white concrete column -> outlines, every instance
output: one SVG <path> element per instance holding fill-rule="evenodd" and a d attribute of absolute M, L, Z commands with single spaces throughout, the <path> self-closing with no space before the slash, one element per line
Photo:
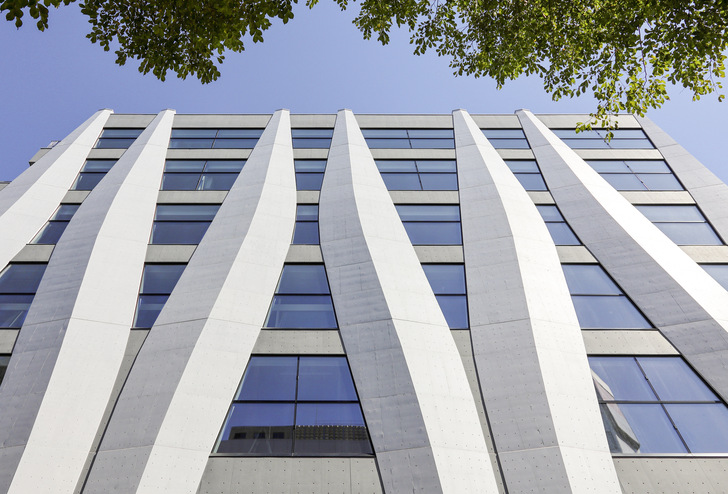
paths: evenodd
<path fill-rule="evenodd" d="M 473 350 L 484 401 L 508 493 L 552 493 L 621 492 L 603 428 L 580 329 L 554 243 L 541 216 L 527 193 L 465 110 L 453 112 L 456 145 L 465 261 Z"/>
<path fill-rule="evenodd" d="M 0 481 L 10 493 L 56 493 L 73 492 L 106 408 L 124 353 L 135 310 L 136 300 L 174 113 L 168 110 L 159 114 L 82 204 L 67 227 L 66 234 L 59 240 L 19 336 L 0 396 L 0 418 L 4 437 L 3 464 L 18 464 L 14 476 L 5 471 Z"/>
<path fill-rule="evenodd" d="M 32 166 L 26 170 L 11 183 L 0 191 L 0 269 L 6 265 L 39 231 L 57 208 L 78 174 L 89 152 L 99 136 L 112 110 L 100 110 L 87 120 L 53 148 Z"/>
<path fill-rule="evenodd" d="M 180 279 L 141 349 L 118 401 L 83 493 L 133 492 L 146 493 L 196 493 L 208 459 L 266 317 L 292 237 L 296 212 L 296 189 L 289 112 L 282 109 L 274 114 Z"/>
<path fill-rule="evenodd" d="M 647 219 L 572 150 L 558 138 L 536 117 L 527 110 L 518 110 L 517 114 L 551 193 L 568 223 L 594 256 L 650 320 L 724 399 L 728 399 L 728 293 L 684 252 Z"/>
<path fill-rule="evenodd" d="M 385 492 L 497 493 L 497 487 L 473 398 L 463 366 L 449 329 L 352 113 L 343 109 L 338 114 L 320 198 L 320 228 L 321 244 L 342 339 L 350 364 L 376 455 Z"/>

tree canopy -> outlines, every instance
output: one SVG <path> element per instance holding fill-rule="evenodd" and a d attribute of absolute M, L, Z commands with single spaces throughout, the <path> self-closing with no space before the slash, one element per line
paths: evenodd
<path fill-rule="evenodd" d="M 388 44 L 391 30 L 402 27 L 409 29 L 415 55 L 431 50 L 449 59 L 455 74 L 494 78 L 499 88 L 521 75 L 538 75 L 554 99 L 592 93 L 598 101 L 593 122 L 605 124 L 610 113 L 628 112 L 643 115 L 648 108 L 657 108 L 667 100 L 669 85 L 683 86 L 697 98 L 722 89 L 721 80 L 725 75 L 725 53 L 728 40 L 728 2 L 711 0 L 367 0 L 334 0 L 343 10 L 357 6 L 359 10 L 354 22 L 365 38 Z M 118 65 L 132 59 L 140 61 L 139 72 L 152 73 L 163 81 L 170 70 L 182 79 L 193 75 L 205 84 L 218 79 L 224 51 L 242 52 L 246 41 L 263 42 L 263 34 L 277 18 L 286 24 L 293 16 L 294 0 L 84 0 L 80 7 L 92 26 L 87 37 L 108 51 L 114 47 Z M 68 5 L 76 0 L 0 0 L 0 11 L 19 28 L 28 13 L 40 31 L 49 27 L 49 8 Z M 307 0 L 306 5 L 312 9 L 319 0 Z"/>

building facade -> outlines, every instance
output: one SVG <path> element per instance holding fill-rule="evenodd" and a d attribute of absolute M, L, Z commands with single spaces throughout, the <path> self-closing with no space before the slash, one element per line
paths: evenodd
<path fill-rule="evenodd" d="M 620 115 L 611 140 L 604 130 L 573 131 L 584 115 L 535 115 L 523 109 L 512 115 L 470 115 L 465 109 L 439 115 L 290 114 L 284 109 L 269 115 L 116 114 L 102 109 L 55 146 L 38 151 L 26 172 L 0 190 L 0 492 L 19 493 L 437 493 L 716 493 L 728 490 L 728 188 L 649 120 Z"/>

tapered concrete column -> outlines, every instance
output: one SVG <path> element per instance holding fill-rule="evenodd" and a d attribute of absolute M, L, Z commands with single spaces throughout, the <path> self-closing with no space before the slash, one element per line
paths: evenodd
<path fill-rule="evenodd" d="M 473 350 L 483 397 L 508 493 L 552 493 L 621 492 L 602 425 L 580 329 L 554 244 L 543 220 L 529 196 L 465 110 L 453 112 L 456 145 L 466 274 Z"/>
<path fill-rule="evenodd" d="M 571 149 L 561 141 L 539 120 L 527 110 L 521 110 L 517 113 L 549 189 L 565 219 L 594 256 L 651 321 L 726 401 L 728 397 L 728 294 L 720 285 L 603 179 Z"/>
<path fill-rule="evenodd" d="M 137 295 L 174 113 L 165 111 L 158 115 L 78 209 L 56 247 L 19 336 L 0 394 L 0 434 L 2 438 L 0 491 L 15 493 L 58 493 L 73 492 L 99 426 L 123 357 L 135 309 Z"/>
<path fill-rule="evenodd" d="M 644 131 L 663 156 L 675 175 L 700 206 L 701 210 L 724 241 L 728 240 L 728 186 L 654 123 L 650 119 L 637 117 Z"/>
<path fill-rule="evenodd" d="M 321 245 L 343 343 L 347 354 L 375 451 L 384 490 L 391 493 L 409 492 L 496 493 L 497 488 L 472 395 L 462 363 L 448 327 L 352 113 L 344 109 L 338 114 L 320 198 L 320 227 Z"/>
<path fill-rule="evenodd" d="M 289 112 L 283 109 L 275 113 L 189 263 L 141 349 L 119 398 L 83 493 L 195 493 L 212 449 L 267 313 L 292 238 L 296 212 L 296 194 Z"/>
<path fill-rule="evenodd" d="M 0 270 L 34 237 L 54 212 L 73 183 L 89 152 L 99 136 L 112 110 L 100 110 L 76 129 L 6 187 L 0 190 L 0 263 Z"/>

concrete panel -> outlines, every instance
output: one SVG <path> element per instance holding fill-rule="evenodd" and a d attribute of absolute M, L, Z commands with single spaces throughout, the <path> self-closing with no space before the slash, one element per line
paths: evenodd
<path fill-rule="evenodd" d="M 323 262 L 323 259 L 320 247 L 317 245 L 290 245 L 286 259 L 286 263 L 319 263 Z"/>
<path fill-rule="evenodd" d="M 388 492 L 498 492 L 473 397 L 462 362 L 440 309 L 352 113 L 343 109 L 338 115 L 320 200 L 320 220 L 321 245 L 341 333 L 375 451 L 384 489 Z"/>
<path fill-rule="evenodd" d="M 500 157 L 505 160 L 513 159 L 514 160 L 531 160 L 535 159 L 533 154 L 530 149 L 498 149 L 497 151 Z"/>
<path fill-rule="evenodd" d="M 336 120 L 336 114 L 291 114 L 291 128 L 333 128 Z"/>
<path fill-rule="evenodd" d="M 65 204 L 79 204 L 83 202 L 89 195 L 90 191 L 83 191 L 69 190 L 64 196 L 61 202 Z"/>
<path fill-rule="evenodd" d="M 91 149 L 88 154 L 87 159 L 118 159 L 125 153 L 126 149 Z"/>
<path fill-rule="evenodd" d="M 54 250 L 55 245 L 25 245 L 12 260 L 12 262 L 48 262 Z"/>
<path fill-rule="evenodd" d="M 78 209 L 56 247 L 18 339 L 6 378 L 9 382 L 0 389 L 0 420 L 4 436 L 1 444 L 25 447 L 12 480 L 3 477 L 1 491 L 13 493 L 49 493 L 72 492 L 81 474 L 99 428 L 121 364 L 134 314 L 147 242 L 153 219 L 158 184 L 162 174 L 164 155 L 169 138 L 173 113 L 168 111 L 160 114 L 134 143 Z M 18 414 L 23 416 L 24 426 L 18 425 Z"/>
<path fill-rule="evenodd" d="M 728 246 L 680 246 L 681 249 L 693 259 L 696 263 L 728 263 Z"/>
<path fill-rule="evenodd" d="M 371 149 L 370 152 L 374 159 L 451 159 L 449 160 L 455 159 L 455 153 L 454 149 Z"/>
<path fill-rule="evenodd" d="M 680 354 L 658 330 L 584 330 L 582 333 L 587 353 L 591 355 L 675 355 Z"/>
<path fill-rule="evenodd" d="M 91 148 L 96 141 L 111 113 L 111 110 L 101 110 L 86 121 L 53 148 L 31 167 L 27 169 L 10 184 L 0 191 L 0 254 L 0 266 L 5 266 L 37 234 L 59 205 L 64 196 L 73 183 Z"/>
<path fill-rule="evenodd" d="M 228 191 L 160 191 L 157 200 L 158 204 L 221 204 L 227 195 Z"/>
<path fill-rule="evenodd" d="M 415 252 L 418 258 L 421 263 L 462 263 L 464 259 L 462 246 L 414 246 Z"/>
<path fill-rule="evenodd" d="M 390 191 L 389 193 L 392 200 L 395 204 L 457 204 L 459 201 L 459 195 L 457 191 Z"/>
<path fill-rule="evenodd" d="M 549 128 L 574 128 L 581 123 L 590 121 L 592 117 L 588 114 L 538 114 L 535 116 Z M 640 124 L 634 116 L 630 114 L 623 114 L 612 117 L 612 121 L 618 125 L 620 129 L 625 128 L 639 128 Z"/>
<path fill-rule="evenodd" d="M 0 354 L 8 354 L 12 353 L 12 352 L 19 330 L 5 329 L 0 331 Z"/>
<path fill-rule="evenodd" d="M 114 114 L 109 119 L 105 127 L 114 128 L 145 128 L 153 121 L 156 115 L 154 114 Z"/>
<path fill-rule="evenodd" d="M 518 115 L 540 164 L 543 176 L 565 219 L 594 256 L 649 319 L 705 379 L 725 400 L 728 396 L 728 293 L 683 251 L 670 240 L 588 165 L 529 112 L 519 110 Z"/>
<path fill-rule="evenodd" d="M 366 128 L 452 128 L 452 120 L 449 115 L 437 114 L 402 115 L 392 114 L 357 114 L 355 117 L 359 127 Z"/>
<path fill-rule="evenodd" d="M 331 493 L 350 494 L 379 494 L 383 492 L 379 479 L 375 460 L 370 458 L 254 458 L 210 457 L 197 493 L 202 494 L 233 494 L 241 492 L 264 492 L 268 494 L 327 494 Z"/>
<path fill-rule="evenodd" d="M 198 245 L 149 245 L 146 253 L 145 262 L 150 263 L 187 263 L 196 249 Z"/>
<path fill-rule="evenodd" d="M 466 111 L 453 112 L 457 146 L 463 237 L 473 351 L 488 419 L 508 492 L 578 493 L 589 492 L 619 492 L 619 486 L 602 426 L 580 329 L 555 247 L 546 226 L 531 199 Z M 568 383 L 562 378 L 569 375 Z"/>
<path fill-rule="evenodd" d="M 556 246 L 557 252 L 561 263 L 596 263 L 596 260 L 585 246 Z"/>
<path fill-rule="evenodd" d="M 624 494 L 711 494 L 728 492 L 728 477 L 726 473 L 728 466 L 728 458 L 674 458 L 666 457 L 644 458 L 614 458 L 615 464 Z"/>
<path fill-rule="evenodd" d="M 543 191 L 527 191 L 528 195 L 535 204 L 555 204 L 555 203 L 549 192 Z"/>
<path fill-rule="evenodd" d="M 271 119 L 271 114 L 181 114 L 176 116 L 173 126 L 176 128 L 265 128 Z"/>
<path fill-rule="evenodd" d="M 328 155 L 328 149 L 316 149 L 318 148 L 306 149 L 299 148 L 294 150 L 294 159 L 326 159 Z"/>
<path fill-rule="evenodd" d="M 691 195 L 685 191 L 620 191 L 623 197 L 632 204 L 694 204 L 695 202 Z"/>
<path fill-rule="evenodd" d="M 206 160 L 229 159 L 247 159 L 251 153 L 251 149 L 232 149 L 216 148 L 214 149 L 168 149 L 166 157 L 168 159 L 185 159 Z"/>
<path fill-rule="evenodd" d="M 279 111 L 273 117 L 185 270 L 141 349 L 114 410 L 84 491 L 88 493 L 105 493 L 115 489 L 120 492 L 168 493 L 195 493 L 210 453 L 239 383 L 265 317 L 281 271 L 295 223 L 296 195 L 288 111 Z"/>
<path fill-rule="evenodd" d="M 471 116 L 479 128 L 520 128 L 520 123 L 518 119 L 515 115 L 479 114 L 472 114 Z"/>
<path fill-rule="evenodd" d="M 297 203 L 302 204 L 314 204 L 318 203 L 319 199 L 319 191 L 297 191 Z"/>
<path fill-rule="evenodd" d="M 33 165 L 48 152 L 52 148 L 40 148 L 29 160 L 29 165 Z"/>
<path fill-rule="evenodd" d="M 275 354 L 282 355 L 321 354 L 344 355 L 344 351 L 339 333 L 334 330 L 261 330 L 253 350 L 254 354 Z"/>
<path fill-rule="evenodd" d="M 585 160 L 596 159 L 594 160 L 603 159 L 621 160 L 638 159 L 653 159 L 658 160 L 663 158 L 662 154 L 656 149 L 578 149 L 573 150 L 579 157 Z"/>

